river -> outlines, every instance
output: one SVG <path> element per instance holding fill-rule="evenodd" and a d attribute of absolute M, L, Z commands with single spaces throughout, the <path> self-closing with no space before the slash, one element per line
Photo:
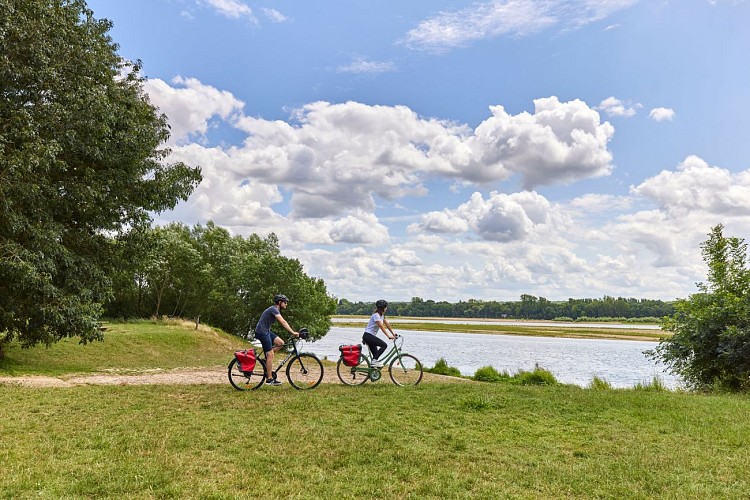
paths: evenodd
<path fill-rule="evenodd" d="M 639 383 L 648 384 L 656 377 L 667 387 L 674 389 L 680 386 L 679 378 L 663 371 L 664 367 L 646 356 L 643 351 L 655 348 L 658 343 L 646 341 L 583 339 L 420 331 L 399 329 L 397 333 L 404 335 L 403 350 L 416 356 L 427 367 L 432 367 L 440 357 L 444 358 L 450 366 L 458 368 L 463 375 L 473 375 L 478 368 L 490 365 L 498 370 L 513 374 L 521 370 L 532 371 L 536 364 L 552 373 L 559 382 L 586 387 L 594 377 L 606 380 L 615 388 L 629 388 Z M 324 338 L 305 345 L 304 350 L 335 361 L 339 356 L 338 345 L 361 342 L 362 328 L 333 327 Z"/>

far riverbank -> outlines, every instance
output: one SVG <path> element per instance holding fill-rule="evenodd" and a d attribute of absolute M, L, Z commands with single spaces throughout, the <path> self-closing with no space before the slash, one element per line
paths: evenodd
<path fill-rule="evenodd" d="M 395 330 L 430 331 L 458 333 L 468 333 L 572 338 L 607 339 L 653 341 L 657 341 L 671 334 L 661 330 L 659 325 L 631 323 L 578 323 L 535 320 L 481 319 L 469 318 L 436 318 L 388 317 L 389 322 Z M 333 316 L 333 322 L 338 327 L 361 327 L 369 318 L 364 316 Z"/>

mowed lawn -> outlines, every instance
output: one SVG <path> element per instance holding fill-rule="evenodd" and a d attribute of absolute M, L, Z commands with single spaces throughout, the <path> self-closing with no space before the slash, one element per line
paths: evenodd
<path fill-rule="evenodd" d="M 227 385 L 82 386 L 59 388 L 33 388 L 0 384 L 0 498 L 387 498 L 744 498 L 750 490 L 750 398 L 736 395 L 704 395 L 641 389 L 587 389 L 571 386 L 522 386 L 503 383 L 444 384 L 431 382 L 405 389 L 386 382 L 351 388 L 332 383 L 304 393 L 287 386 L 239 393 Z"/>

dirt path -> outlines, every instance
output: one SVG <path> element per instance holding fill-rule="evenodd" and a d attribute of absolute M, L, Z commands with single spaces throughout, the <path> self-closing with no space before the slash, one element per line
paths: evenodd
<path fill-rule="evenodd" d="M 0 377 L 0 385 L 18 385 L 26 387 L 69 387 L 87 385 L 135 385 L 158 384 L 168 385 L 217 384 L 228 384 L 226 367 L 212 368 L 164 370 L 151 370 L 133 374 L 106 374 L 66 375 L 58 377 L 44 376 L 32 376 Z M 472 382 L 470 380 L 425 373 L 423 381 L 458 382 Z M 323 383 L 334 384 L 340 384 L 334 367 L 325 366 Z M 385 373 L 382 380 L 389 381 L 388 377 Z"/>

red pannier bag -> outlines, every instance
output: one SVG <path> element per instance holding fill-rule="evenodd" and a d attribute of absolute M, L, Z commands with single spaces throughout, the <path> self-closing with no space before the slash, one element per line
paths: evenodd
<path fill-rule="evenodd" d="M 250 372 L 254 369 L 256 362 L 256 355 L 254 350 L 250 349 L 250 350 L 237 351 L 234 353 L 239 365 L 241 371 L 246 372 Z"/>
<path fill-rule="evenodd" d="M 338 348 L 341 351 L 345 366 L 354 366 L 358 365 L 361 352 L 361 344 L 356 344 L 354 345 L 342 345 Z"/>

